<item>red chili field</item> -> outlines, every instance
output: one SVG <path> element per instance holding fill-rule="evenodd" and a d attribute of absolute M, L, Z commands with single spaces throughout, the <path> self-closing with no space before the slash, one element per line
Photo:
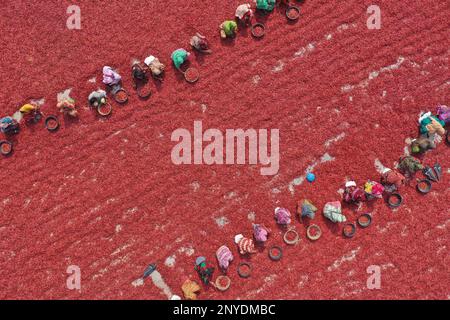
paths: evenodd
<path fill-rule="evenodd" d="M 232 250 L 235 258 L 227 272 L 232 281 L 230 289 L 223 293 L 207 287 L 197 298 L 201 299 L 449 299 L 450 148 L 443 142 L 423 157 L 424 165 L 442 164 L 443 176 L 428 195 L 419 195 L 413 183 L 401 190 L 405 204 L 392 211 L 382 199 L 359 206 L 344 206 L 344 213 L 351 222 L 367 211 L 374 217 L 368 229 L 358 228 L 354 239 L 343 238 L 341 225 L 330 223 L 321 212 L 325 202 L 340 200 L 345 179 L 355 179 L 360 185 L 369 179 L 379 180 L 381 166 L 393 168 L 418 133 L 418 117 L 422 111 L 434 111 L 439 103 L 449 105 L 450 5 L 447 0 L 404 1 L 326 0 L 298 2 L 302 16 L 296 23 L 288 22 L 281 6 L 269 15 L 255 17 L 266 25 L 265 37 L 256 41 L 248 29 L 242 27 L 233 41 L 220 40 L 218 25 L 233 16 L 239 0 L 214 1 L 125 1 L 5 0 L 0 2 L 1 58 L 0 117 L 11 115 L 31 98 L 41 100 L 44 114 L 57 114 L 57 94 L 66 91 L 79 103 L 79 120 L 62 119 L 58 132 L 48 132 L 42 123 L 21 127 L 21 133 L 13 138 L 14 154 L 0 159 L 0 299 L 169 299 L 173 293 L 182 297 L 181 284 L 189 278 L 201 283 L 193 267 L 197 256 L 204 256 L 217 267 L 215 252 L 224 243 Z M 202 121 L 204 129 L 280 129 L 280 166 L 277 175 L 261 176 L 259 165 L 173 165 L 171 132 L 183 127 L 192 132 L 194 121 Z M 294 214 L 298 200 L 310 199 L 319 209 L 313 222 L 319 225 L 324 233 L 316 243 L 307 239 L 305 225 L 296 217 L 292 222 L 302 239 L 294 247 L 283 243 L 283 231 L 274 221 L 274 207 L 286 207 Z M 88 93 L 102 87 L 102 66 L 113 66 L 122 75 L 124 86 L 130 93 L 129 102 L 122 107 L 113 101 L 113 115 L 101 119 L 87 106 Z M 151 81 L 153 96 L 148 100 L 140 100 L 132 87 L 131 64 L 136 59 L 142 60 L 152 53 L 168 66 L 163 84 Z M 170 63 L 171 51 L 183 47 L 190 50 L 189 39 L 198 31 L 207 36 L 213 51 L 212 55 L 192 54 L 189 62 L 201 72 L 198 83 L 188 84 Z M 236 234 L 252 235 L 252 223 L 263 223 L 273 230 L 265 249 L 249 257 L 240 257 L 233 239 Z M 373 3 L 381 7 L 381 30 L 367 29 L 367 7 Z M 78 5 L 81 10 L 81 31 L 66 28 L 67 6 Z M 69 265 L 81 267 L 81 290 L 69 290 L 66 285 Z M 367 288 L 368 266 L 381 267 L 381 289 Z M 251 261 L 254 269 L 250 278 L 242 280 L 235 271 L 240 260 Z M 279 244 L 283 249 L 283 259 L 275 263 L 268 258 L 267 247 Z M 160 276 L 139 280 L 148 264 L 155 263 Z M 313 183 L 305 182 L 305 174 L 312 169 L 318 179 Z"/>

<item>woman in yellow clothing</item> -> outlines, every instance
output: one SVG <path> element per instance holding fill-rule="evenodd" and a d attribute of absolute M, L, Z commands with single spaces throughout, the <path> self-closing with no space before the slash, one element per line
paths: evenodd
<path fill-rule="evenodd" d="M 19 110 L 21 117 L 22 118 L 28 123 L 36 122 L 40 120 L 42 117 L 42 112 L 41 114 L 39 105 L 31 104 L 30 103 L 22 106 Z"/>
<path fill-rule="evenodd" d="M 31 104 L 24 104 L 19 110 L 23 115 L 30 114 L 35 111 L 39 110 L 39 107 L 35 105 Z"/>

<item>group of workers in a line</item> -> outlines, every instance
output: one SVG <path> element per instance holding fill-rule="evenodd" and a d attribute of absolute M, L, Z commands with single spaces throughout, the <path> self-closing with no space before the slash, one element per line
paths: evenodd
<path fill-rule="evenodd" d="M 13 135 L 19 133 L 20 129 L 20 122 L 24 121 L 25 123 L 36 122 L 42 118 L 41 105 L 36 102 L 29 102 L 21 107 L 13 116 L 7 116 L 0 119 L 0 132 L 6 135 Z M 132 68 L 132 76 L 135 81 L 145 80 L 148 72 L 155 78 L 161 80 L 166 67 L 157 57 L 150 55 L 144 61 L 144 63 L 135 63 Z M 115 94 L 123 89 L 121 84 L 122 78 L 118 72 L 109 66 L 103 67 L 103 82 L 111 93 Z M 60 112 L 70 117 L 77 117 L 78 115 L 76 100 L 66 96 L 58 101 L 57 107 Z M 107 104 L 107 91 L 99 89 L 90 93 L 88 97 L 88 102 L 91 107 L 99 108 Z M 212 53 L 208 42 L 205 36 L 198 33 L 191 38 L 190 43 L 193 49 L 203 53 Z M 186 50 L 181 48 L 174 51 L 171 56 L 172 61 L 176 69 L 182 71 L 181 67 L 188 59 L 191 53 Z"/>
<path fill-rule="evenodd" d="M 235 37 L 235 36 L 238 31 L 238 23 L 240 23 L 244 26 L 250 25 L 254 17 L 254 11 L 259 10 L 262 12 L 269 13 L 273 11 L 276 5 L 277 1 L 275 0 L 256 0 L 256 6 L 254 10 L 251 5 L 247 3 L 239 5 L 235 12 L 235 20 L 227 20 L 222 23 L 219 28 L 220 30 L 220 34 L 222 39 L 231 38 Z M 290 0 L 280 0 L 279 3 L 285 5 L 289 8 L 296 8 L 299 13 L 299 10 L 294 6 L 293 6 Z"/>
<path fill-rule="evenodd" d="M 5 134 L 9 135 L 16 134 L 20 131 L 20 127 L 19 123 L 23 120 L 27 123 L 38 121 L 42 116 L 40 109 L 40 105 L 36 103 L 27 103 L 20 108 L 18 113 L 13 116 L 8 116 L 0 119 L 0 131 Z M 161 81 L 166 67 L 157 57 L 150 55 L 145 59 L 143 63 L 137 62 L 132 66 L 132 75 L 134 82 L 134 87 L 138 89 L 140 84 L 145 84 L 148 79 L 148 74 Z M 223 22 L 220 26 L 220 37 L 225 38 L 235 37 L 238 28 L 238 22 L 248 26 L 254 16 L 254 10 L 250 4 L 246 3 L 238 6 L 235 12 L 235 20 L 228 20 Z M 127 102 L 127 93 L 122 87 L 121 82 L 122 78 L 119 73 L 109 66 L 103 67 L 103 82 L 111 93 L 117 98 L 121 92 L 126 96 L 122 99 L 115 99 L 119 102 Z M 57 107 L 60 112 L 70 117 L 78 117 L 76 101 L 69 97 L 65 97 L 57 102 Z M 99 110 L 107 104 L 107 91 L 100 89 L 92 92 L 89 96 L 88 101 L 90 106 Z M 208 41 L 204 35 L 197 33 L 190 39 L 191 47 L 201 53 L 212 53 Z M 188 60 L 191 53 L 182 47 L 173 51 L 171 55 L 171 59 L 176 69 L 184 73 L 181 66 Z M 274 11 L 276 0 L 256 0 L 256 9 L 268 12 Z M 280 4 L 290 5 L 290 0 L 280 0 Z M 105 112 L 98 112 L 102 115 L 109 115 L 111 108 Z"/>
<path fill-rule="evenodd" d="M 416 189 L 423 194 L 430 193 L 432 182 L 439 182 L 442 176 L 442 168 L 438 162 L 432 167 L 424 165 L 421 160 L 409 155 L 400 157 L 398 165 L 395 169 L 384 168 L 379 182 L 371 180 L 367 181 L 361 189 L 355 181 L 346 181 L 342 195 L 342 199 L 326 203 L 323 209 L 323 216 L 334 223 L 343 223 L 342 231 L 344 236 L 348 238 L 354 237 L 356 233 L 356 223 L 349 221 L 343 211 L 342 202 L 357 204 L 368 201 L 380 199 L 387 193 L 387 202 L 391 208 L 399 207 L 402 203 L 402 197 L 398 192 L 401 187 L 414 180 L 417 172 L 421 171 L 426 179 L 417 179 Z M 195 270 L 198 274 L 202 283 L 206 286 L 211 285 L 222 292 L 230 288 L 231 280 L 227 275 L 228 268 L 234 259 L 234 254 L 228 246 L 222 245 L 216 252 L 217 263 L 222 274 L 213 281 L 214 268 L 213 264 L 207 262 L 205 256 L 197 257 L 195 264 Z M 422 138 L 431 140 L 434 144 L 440 137 L 446 133 L 448 142 L 448 131 L 444 127 L 450 124 L 450 108 L 444 105 L 439 105 L 436 114 L 429 112 L 422 114 L 419 119 L 418 124 Z M 255 242 L 261 247 L 267 240 L 272 230 L 261 224 L 253 224 L 253 237 L 246 237 L 241 234 L 235 236 L 235 241 L 239 255 L 248 257 L 258 252 Z M 289 226 L 292 222 L 292 216 L 289 210 L 285 208 L 276 208 L 274 214 L 275 219 L 277 224 L 286 228 L 286 232 L 283 238 L 288 245 L 295 245 L 299 240 L 299 236 L 295 228 Z M 297 213 L 302 224 L 305 218 L 314 219 L 317 208 L 308 200 L 303 200 L 297 204 Z M 182 287 L 184 297 L 189 300 L 195 300 L 202 288 L 195 280 L 186 280 Z M 242 278 L 250 277 L 252 265 L 248 259 L 238 264 L 237 273 Z M 318 225 L 308 223 L 307 236 L 310 240 L 315 241 L 321 237 L 322 231 Z M 283 249 L 277 245 L 273 245 L 268 250 L 270 259 L 277 261 L 281 259 Z M 372 222 L 372 215 L 364 212 L 356 221 L 361 228 L 367 228 Z M 411 152 L 418 153 L 416 146 L 412 143 Z M 316 234 L 311 233 L 312 228 L 316 229 Z M 288 235 L 294 235 L 294 239 L 289 239 Z M 173 299 L 182 299 L 175 295 Z M 245 266 L 248 271 L 242 271 Z M 420 150 L 421 154 L 427 150 Z"/>

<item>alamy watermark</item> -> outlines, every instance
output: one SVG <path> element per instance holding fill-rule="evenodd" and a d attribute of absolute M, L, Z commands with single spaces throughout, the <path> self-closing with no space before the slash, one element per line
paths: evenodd
<path fill-rule="evenodd" d="M 377 5 L 370 5 L 367 9 L 367 13 L 369 16 L 367 20 L 367 28 L 370 30 L 376 29 L 377 30 L 381 29 L 381 10 L 379 6 Z"/>
<path fill-rule="evenodd" d="M 366 271 L 370 275 L 367 280 L 367 288 L 371 290 L 376 289 L 381 289 L 381 267 L 377 265 L 371 265 L 369 266 L 368 266 Z"/>
<path fill-rule="evenodd" d="M 81 271 L 79 266 L 75 265 L 71 265 L 67 267 L 66 273 L 69 274 L 69 275 L 66 281 L 66 283 L 67 289 L 72 290 L 81 290 Z"/>
<path fill-rule="evenodd" d="M 260 167 L 260 175 L 274 175 L 278 173 L 280 156 L 279 147 L 279 129 L 271 129 L 269 138 L 269 129 L 249 129 L 245 130 L 241 129 L 226 129 L 225 135 L 218 129 L 211 128 L 203 132 L 202 121 L 194 121 L 193 136 L 190 131 L 184 128 L 180 128 L 173 131 L 171 138 L 172 142 L 178 142 L 173 148 L 171 154 L 172 162 L 177 165 L 189 165 L 191 164 L 200 165 L 204 164 L 211 165 L 215 164 L 220 165 L 246 164 L 255 165 L 259 164 L 266 167 Z M 246 151 L 248 148 L 248 158 Z M 268 152 L 270 144 L 270 153 Z M 203 143 L 207 143 L 204 147 Z"/>
<path fill-rule="evenodd" d="M 66 25 L 69 30 L 80 30 L 81 28 L 81 10 L 79 6 L 76 5 L 72 5 L 67 8 L 66 12 L 69 16 L 66 21 Z"/>

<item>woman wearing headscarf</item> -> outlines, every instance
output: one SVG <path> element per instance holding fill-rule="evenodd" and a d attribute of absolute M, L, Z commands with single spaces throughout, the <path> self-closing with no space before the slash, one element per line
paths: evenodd
<path fill-rule="evenodd" d="M 189 56 L 190 56 L 190 53 L 184 49 L 181 48 L 174 51 L 171 56 L 174 65 L 180 72 L 181 70 L 181 65 L 187 61 Z"/>
<path fill-rule="evenodd" d="M 238 20 L 243 22 L 245 24 L 251 23 L 250 22 L 253 16 L 253 12 L 250 4 L 246 3 L 247 4 L 242 4 L 238 6 L 236 10 L 235 15 Z"/>
<path fill-rule="evenodd" d="M 224 21 L 220 26 L 220 34 L 222 39 L 234 37 L 238 30 L 238 27 L 236 22 L 231 20 L 226 20 L 228 21 Z"/>
<path fill-rule="evenodd" d="M 256 0 L 256 8 L 261 10 L 268 11 L 273 11 L 274 8 L 276 3 L 276 0 Z"/>
<path fill-rule="evenodd" d="M 209 44 L 205 36 L 204 36 L 199 33 L 195 33 L 197 34 L 193 36 L 190 41 L 190 45 L 195 49 L 200 52 L 205 53 L 212 53 L 212 50 L 209 49 Z"/>
<path fill-rule="evenodd" d="M 162 64 L 158 58 L 152 55 L 149 55 L 144 61 L 145 64 L 147 65 L 151 72 L 154 78 L 161 79 L 165 69 L 165 65 L 163 63 Z"/>
<path fill-rule="evenodd" d="M 19 123 L 13 118 L 8 116 L 1 119 L 0 120 L 0 131 L 5 134 L 15 134 L 19 132 Z"/>

